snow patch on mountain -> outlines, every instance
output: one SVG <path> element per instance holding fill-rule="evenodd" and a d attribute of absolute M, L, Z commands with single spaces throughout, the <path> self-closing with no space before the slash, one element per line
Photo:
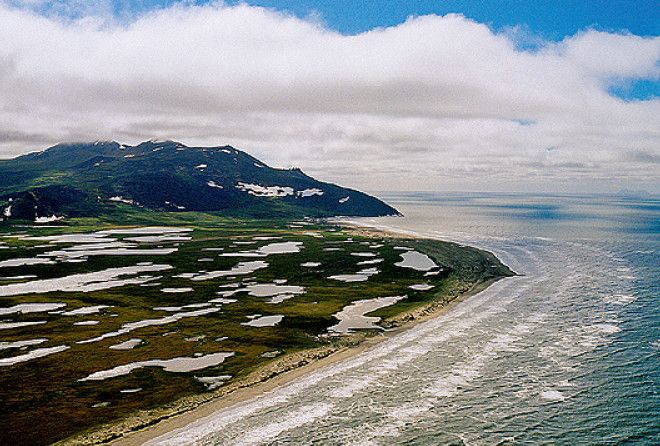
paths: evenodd
<path fill-rule="evenodd" d="M 134 204 L 134 201 L 131 199 L 127 199 L 121 196 L 114 196 L 109 198 L 109 200 L 113 202 L 118 202 L 126 204 Z"/>
<path fill-rule="evenodd" d="M 239 182 L 236 184 L 236 188 L 243 191 L 255 196 L 266 197 L 283 197 L 295 194 L 294 193 L 294 188 L 287 186 L 263 186 L 256 184 Z"/>
<path fill-rule="evenodd" d="M 53 216 L 36 217 L 34 221 L 36 223 L 47 223 L 59 221 L 63 220 L 64 217 L 60 216 L 52 215 Z"/>
<path fill-rule="evenodd" d="M 322 196 L 324 193 L 324 191 L 320 189 L 316 188 L 310 188 L 308 189 L 301 190 L 296 192 L 299 197 L 307 197 L 316 196 L 314 195 Z"/>

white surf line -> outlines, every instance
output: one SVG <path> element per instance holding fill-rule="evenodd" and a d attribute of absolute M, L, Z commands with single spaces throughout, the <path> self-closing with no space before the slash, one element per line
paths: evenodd
<path fill-rule="evenodd" d="M 413 343 L 426 334 L 436 332 L 441 328 L 447 340 L 464 333 L 448 325 L 469 314 L 475 315 L 469 321 L 461 321 L 464 325 L 474 326 L 487 316 L 485 311 L 477 315 L 479 308 L 488 303 L 494 297 L 498 297 L 497 312 L 505 311 L 504 307 L 514 299 L 513 297 L 503 299 L 499 298 L 502 293 L 502 289 L 517 281 L 515 277 L 501 281 L 469 299 L 461 302 L 449 312 L 411 328 L 366 351 L 344 361 L 326 366 L 313 372 L 299 380 L 291 382 L 268 393 L 219 411 L 195 421 L 183 427 L 149 441 L 146 445 L 173 445 L 188 444 L 200 441 L 211 434 L 219 432 L 225 427 L 260 411 L 286 402 L 292 397 L 299 394 L 326 379 L 342 374 L 373 361 L 389 356 L 394 351 L 409 343 Z"/>
<path fill-rule="evenodd" d="M 361 438 L 368 444 L 375 438 L 386 436 L 390 437 L 399 435 L 399 429 L 407 428 L 419 416 L 429 417 L 436 415 L 442 419 L 443 414 L 429 414 L 427 411 L 436 406 L 440 399 L 449 398 L 459 393 L 459 388 L 469 387 L 472 382 L 481 377 L 483 369 L 495 359 L 502 351 L 515 351 L 517 341 L 522 339 L 525 332 L 534 328 L 540 323 L 548 324 L 548 313 L 538 312 L 528 317 L 524 323 L 516 325 L 513 329 L 495 337 L 483 347 L 484 351 L 479 353 L 470 361 L 453 365 L 452 371 L 446 374 L 433 385 L 427 388 L 427 392 L 431 394 L 432 398 L 421 398 L 413 403 L 402 405 L 401 411 L 387 407 L 382 407 L 380 413 L 389 414 L 395 420 L 385 420 L 381 423 L 351 430 L 347 438 Z M 617 333 L 621 330 L 613 323 L 595 323 L 579 320 L 583 324 L 572 328 L 578 331 L 574 334 L 569 332 L 565 344 L 560 346 L 557 351 L 566 354 L 580 362 L 584 353 L 607 341 L 606 337 Z M 551 403 L 561 402 L 570 397 L 563 394 L 556 387 L 571 387 L 568 381 L 556 382 L 542 380 L 534 383 L 536 388 L 540 384 L 534 395 Z M 579 272 L 567 278 L 554 294 L 558 296 L 565 296 L 570 288 L 581 285 L 592 274 L 599 273 L 590 269 Z M 577 364 L 563 365 L 569 369 L 574 368 Z M 378 412 L 379 407 L 370 407 L 373 411 Z M 542 346 L 539 349 L 541 353 L 548 347 Z M 467 445 L 473 441 L 465 437 Z M 555 275 L 546 280 L 557 280 Z M 574 290 L 573 294 L 582 292 Z M 559 301 L 554 299 L 553 304 Z M 478 441 L 479 437 L 472 440 Z M 600 315 L 605 317 L 606 313 Z"/>
<path fill-rule="evenodd" d="M 342 387 L 328 389 L 328 395 L 332 398 L 350 398 L 357 392 L 363 391 L 369 387 L 380 387 L 387 385 L 379 379 L 388 379 L 399 366 L 413 364 L 417 359 L 431 351 L 438 351 L 447 341 L 456 336 L 468 336 L 468 332 L 456 333 L 454 327 L 447 325 L 439 337 L 426 335 L 395 352 L 397 356 L 385 361 L 384 366 L 375 363 L 370 370 L 372 372 L 365 376 L 364 370 L 356 374 Z M 359 438 L 370 444 L 368 435 L 373 433 L 372 437 L 383 436 L 390 437 L 398 435 L 398 426 L 404 427 L 407 423 L 389 422 L 387 420 L 375 426 L 370 424 L 350 429 L 348 434 L 342 437 L 341 442 Z M 487 351 L 485 355 L 478 351 L 476 358 L 470 366 L 470 370 L 474 370 L 477 365 L 485 366 L 498 352 L 507 350 L 519 337 L 515 338 L 508 332 L 497 336 L 483 348 Z M 416 417 L 427 412 L 433 405 L 423 397 L 413 403 L 407 403 L 397 409 L 396 417 L 405 420 Z M 529 329 L 529 324 L 532 320 L 536 323 L 541 321 L 543 317 L 531 317 L 527 322 L 520 324 L 512 332 L 526 333 Z M 391 407 L 383 408 L 379 413 L 394 415 Z M 525 288 L 521 288 L 520 293 L 524 292 Z M 345 374 L 340 380 L 345 381 Z M 474 327 L 467 327 L 473 329 L 479 326 L 475 325 Z M 501 312 L 495 311 L 493 315 Z M 382 444 L 378 442 L 373 444 Z"/>
<path fill-rule="evenodd" d="M 272 401 L 265 401 L 261 404 L 269 407 L 286 402 L 291 397 L 300 394 L 311 387 L 315 386 L 324 380 L 339 375 L 344 376 L 352 369 L 393 356 L 392 353 L 397 353 L 403 346 L 417 343 L 420 338 L 438 330 L 438 325 L 443 325 L 443 336 L 436 339 L 435 343 L 440 343 L 465 334 L 463 330 L 456 329 L 446 323 L 458 318 L 458 322 L 470 327 L 475 325 L 482 320 L 484 316 L 478 317 L 468 325 L 459 319 L 463 314 L 474 314 L 475 309 L 482 305 L 478 305 L 471 305 L 459 314 L 447 318 L 441 317 L 445 323 L 438 321 L 434 324 L 422 328 L 423 323 L 413 329 L 416 333 L 405 332 L 392 339 L 394 343 L 389 345 L 381 344 L 373 351 L 366 352 L 345 363 L 328 366 L 328 369 L 322 369 L 311 376 L 300 383 L 293 383 L 281 392 L 277 389 L 278 398 Z M 421 355 L 426 353 L 431 349 L 427 349 L 414 354 L 400 355 L 394 359 L 388 359 L 383 363 L 372 366 L 377 370 L 384 371 L 384 376 L 388 375 L 401 365 L 407 363 Z M 357 385 L 348 391 L 351 395 L 357 390 L 367 386 Z M 274 397 L 273 392 L 263 397 L 270 398 Z M 241 418 L 251 415 L 257 410 L 245 415 Z M 226 427 L 229 423 L 224 424 L 220 427 Z M 495 311 L 491 314 L 496 314 L 501 311 Z M 346 392 L 349 389 L 342 389 Z M 217 434 L 217 430 L 212 432 Z"/>
<path fill-rule="evenodd" d="M 529 290 L 539 287 L 544 288 L 548 286 L 548 277 L 542 275 L 543 262 L 533 265 L 525 264 L 525 260 L 535 262 L 538 256 L 525 247 L 517 246 L 511 246 L 505 258 L 513 260 L 512 264 L 521 266 L 521 271 L 535 273 L 523 278 L 506 279 L 497 283 L 485 291 L 457 305 L 455 309 L 447 313 L 447 317 L 441 316 L 435 319 L 410 330 L 409 343 L 400 343 L 400 339 L 406 339 L 406 332 L 402 336 L 393 337 L 394 342 L 399 342 L 400 346 L 377 348 L 373 351 L 388 351 L 389 359 L 401 352 L 405 357 L 406 361 L 400 361 L 395 358 L 386 361 L 385 373 L 391 376 L 390 372 L 405 363 L 409 364 L 415 359 L 429 352 L 433 346 L 457 336 L 467 336 L 469 328 L 478 329 L 480 320 L 474 320 L 475 312 L 482 313 L 480 306 L 488 305 L 496 308 L 490 312 L 492 317 L 503 312 L 511 302 L 525 295 Z M 297 396 L 302 397 L 304 391 L 310 391 L 310 387 L 318 383 L 326 377 L 335 377 L 341 373 L 340 377 L 335 379 L 344 379 L 346 370 L 350 372 L 350 366 L 342 363 L 326 367 L 332 370 L 323 376 L 325 368 L 308 376 L 300 379 L 305 382 L 292 384 L 255 399 L 267 408 L 287 402 L 290 397 Z M 460 370 L 467 372 L 482 369 L 488 362 L 477 354 L 472 360 L 452 364 L 453 368 L 449 372 L 442 375 L 446 378 L 451 378 Z M 399 414 L 402 418 L 415 416 L 428 408 L 428 404 L 409 404 L 402 407 Z M 516 337 L 500 337 L 496 335 L 490 342 L 496 342 L 495 348 L 503 349 L 515 347 Z M 374 368 L 378 367 L 375 360 L 383 357 L 368 351 L 347 363 L 357 363 L 356 367 L 368 364 L 370 354 L 374 359 Z M 544 319 L 539 315 L 534 315 L 526 318 L 527 324 L 517 324 L 512 326 L 522 333 L 528 328 L 529 323 L 535 324 Z M 572 287 L 578 285 L 581 277 L 585 276 L 583 271 L 581 274 L 559 284 L 559 288 L 552 292 L 558 291 L 560 296 L 563 287 Z M 591 328 L 607 334 L 616 331 L 613 327 L 606 324 L 602 324 Z M 217 420 L 223 414 L 232 414 L 232 407 L 211 416 L 212 420 Z M 222 421 L 222 426 L 217 430 L 212 432 L 214 438 L 222 434 L 222 427 L 226 427 L 232 423 Z M 252 408 L 242 408 L 236 408 L 249 415 L 255 412 Z M 547 303 L 546 307 L 555 305 L 558 301 L 556 297 Z M 520 259 L 515 259 L 515 252 L 525 253 Z M 253 431 L 256 431 L 273 423 L 264 423 Z M 435 332 L 424 331 L 424 326 L 434 328 Z M 432 396 L 432 398 L 447 398 L 447 396 Z M 350 392 L 360 391 L 359 386 Z M 365 437 L 363 442 L 369 444 L 369 440 Z M 491 247 L 487 246 L 483 249 L 495 250 Z M 550 279 L 555 280 L 559 277 L 555 275 Z M 553 261 L 560 264 L 563 259 Z M 360 430 L 356 430 L 352 433 L 360 434 Z M 387 430 L 394 435 L 397 431 Z M 471 375 L 467 373 L 467 378 L 472 379 Z M 447 333 L 456 330 L 456 334 Z M 287 394 L 287 389 L 294 389 Z M 416 331 L 418 336 L 412 336 Z M 430 336 L 428 340 L 423 336 Z M 363 432 L 368 428 L 366 424 Z M 511 336 L 508 330 L 506 335 Z M 357 439 L 354 435 L 351 440 Z M 440 336 L 434 335 L 442 332 Z M 486 307 L 486 311 L 492 310 Z M 192 435 L 198 435 L 197 431 Z"/>
<path fill-rule="evenodd" d="M 511 278 L 499 282 L 478 295 L 460 303 L 451 311 L 435 319 L 419 325 L 352 359 L 341 363 L 331 365 L 314 372 L 298 382 L 293 382 L 268 394 L 256 398 L 242 406 L 229 408 L 197 421 L 175 432 L 154 440 L 152 444 L 177 444 L 196 441 L 212 433 L 216 435 L 229 425 L 261 410 L 286 402 L 292 397 L 299 394 L 327 378 L 342 374 L 354 368 L 389 355 L 395 350 L 409 342 L 414 344 L 421 337 L 432 331 L 437 333 L 438 326 L 442 326 L 445 339 L 466 334 L 460 330 L 449 325 L 467 314 L 472 316 L 478 313 L 482 305 L 489 303 L 493 296 L 498 297 L 498 305 L 488 315 L 496 314 L 504 310 L 505 306 L 515 299 L 513 295 L 502 300 L 501 295 L 509 296 L 502 290 L 515 286 L 517 296 L 524 292 L 533 282 L 522 288 L 519 282 L 523 278 Z M 482 311 L 480 316 L 467 321 L 462 320 L 463 330 L 474 326 L 485 317 Z M 409 346 L 407 350 L 408 361 L 415 356 L 415 349 Z M 428 346 L 418 349 L 417 355 L 428 352 Z M 398 367 L 397 361 L 386 364 L 390 369 Z M 160 443 L 160 441 L 171 441 L 171 443 Z M 434 342 L 441 342 L 441 338 Z"/>
<path fill-rule="evenodd" d="M 239 439 L 230 439 L 230 443 L 239 446 L 249 446 L 256 445 L 271 441 L 275 439 L 281 434 L 292 429 L 301 427 L 329 414 L 333 407 L 331 404 L 323 403 L 303 406 L 299 409 L 286 414 L 281 421 L 271 423 L 246 432 Z"/>
<path fill-rule="evenodd" d="M 496 334 L 486 343 L 481 345 L 478 352 L 470 360 L 454 364 L 451 370 L 421 392 L 430 396 L 421 398 L 413 403 L 406 403 L 392 412 L 390 407 L 382 412 L 389 414 L 378 423 L 361 426 L 352 430 L 352 434 L 365 442 L 385 436 L 390 437 L 397 437 L 401 430 L 435 406 L 441 399 L 454 397 L 464 388 L 469 386 L 473 381 L 482 376 L 482 370 L 501 353 L 509 350 L 529 332 L 533 321 L 536 324 L 544 320 L 547 315 L 542 313 L 538 313 L 513 327 L 505 333 Z M 373 406 L 371 410 L 378 410 Z"/>

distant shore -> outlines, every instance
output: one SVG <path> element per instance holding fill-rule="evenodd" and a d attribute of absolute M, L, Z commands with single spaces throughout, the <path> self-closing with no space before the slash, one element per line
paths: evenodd
<path fill-rule="evenodd" d="M 357 355 L 402 332 L 448 311 L 461 301 L 484 290 L 504 276 L 477 282 L 469 287 L 457 287 L 437 293 L 433 301 L 383 320 L 381 325 L 388 328 L 385 332 L 360 332 L 332 339 L 330 343 L 322 347 L 294 352 L 284 355 L 255 370 L 248 375 L 213 392 L 186 397 L 153 410 L 143 410 L 128 418 L 104 425 L 88 432 L 60 441 L 57 445 L 111 444 L 117 446 L 128 446 L 139 445 L 183 427 L 201 418 L 255 398 L 274 389 L 288 384 L 310 373 Z M 375 236 L 402 239 L 422 238 L 411 234 L 360 226 L 349 222 L 348 228 L 357 235 L 371 237 Z"/>

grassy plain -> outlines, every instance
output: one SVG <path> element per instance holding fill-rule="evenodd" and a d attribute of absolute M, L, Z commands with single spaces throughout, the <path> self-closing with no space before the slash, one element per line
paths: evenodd
<path fill-rule="evenodd" d="M 15 321 L 48 321 L 44 324 L 0 331 L 0 341 L 9 342 L 45 337 L 49 340 L 37 347 L 70 346 L 66 351 L 0 368 L 0 399 L 3 421 L 0 444 L 25 445 L 47 444 L 190 396 L 207 394 L 210 389 L 196 378 L 231 375 L 225 386 L 243 379 L 272 362 L 294 353 L 344 342 L 341 338 L 328 335 L 328 328 L 338 322 L 332 315 L 356 300 L 405 294 L 408 298 L 370 314 L 383 318 L 383 326 L 397 325 L 397 317 L 433 303 L 449 301 L 480 283 L 512 274 L 489 252 L 433 240 L 394 237 L 390 234 L 367 234 L 323 222 L 232 219 L 202 213 L 136 213 L 129 216 L 71 220 L 65 226 L 44 228 L 15 225 L 2 228 L 0 259 L 31 258 L 54 248 L 40 241 L 12 237 L 94 232 L 123 225 L 191 227 L 191 240 L 175 243 L 140 243 L 140 248 L 177 247 L 177 252 L 167 255 L 91 256 L 81 263 L 60 262 L 52 264 L 0 268 L 0 290 L 4 285 L 134 265 L 139 262 L 170 265 L 174 268 L 154 274 L 159 286 L 130 285 L 91 292 L 56 292 L 0 297 L 0 308 L 30 302 L 63 302 L 68 310 L 90 305 L 108 305 L 101 313 L 67 318 L 60 314 L 34 313 L 4 316 L 0 319 Z M 202 316 L 185 318 L 169 324 L 141 328 L 127 334 L 87 344 L 75 343 L 119 329 L 122 324 L 168 316 L 154 307 L 206 304 L 217 297 L 224 284 L 243 282 L 271 283 L 275 280 L 286 280 L 286 284 L 305 287 L 303 293 L 277 304 L 268 303 L 269 299 L 241 293 L 231 296 L 238 301 L 222 305 L 220 311 Z M 169 373 L 158 367 L 144 367 L 125 375 L 98 381 L 78 381 L 90 374 L 132 362 L 204 355 L 219 352 L 236 352 L 220 365 L 186 373 Z M 230 269 L 240 261 L 265 260 L 269 266 L 246 275 L 197 281 L 174 275 Z M 401 246 L 427 254 L 443 269 L 436 276 L 394 265 L 401 260 Z M 222 253 L 253 250 L 273 242 L 302 241 L 301 252 L 269 255 L 263 258 L 225 257 Z M 371 265 L 380 271 L 364 282 L 347 283 L 329 279 L 330 275 L 354 273 Z M 241 325 L 254 315 L 284 315 L 280 323 L 271 327 L 252 327 Z M 143 342 L 132 350 L 113 350 L 108 347 L 131 338 L 140 338 Z M 357 263 L 374 258 L 351 255 L 357 252 L 369 252 L 384 260 L 380 264 L 361 266 Z M 168 294 L 161 288 L 193 287 L 195 292 Z M 26 353 L 15 349 L 0 350 L 0 359 Z M 435 287 L 429 291 L 414 291 L 408 287 L 422 282 Z M 74 326 L 74 321 L 99 320 L 97 325 Z M 304 262 L 320 262 L 319 267 L 302 267 Z M 6 279 L 30 274 L 38 278 Z M 129 389 L 142 389 L 133 393 L 121 392 Z M 257 240 L 253 238 L 276 237 L 271 240 Z M 119 242 L 130 235 L 118 235 Z"/>

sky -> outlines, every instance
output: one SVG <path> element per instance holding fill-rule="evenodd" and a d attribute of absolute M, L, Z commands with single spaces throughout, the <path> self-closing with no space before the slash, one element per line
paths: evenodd
<path fill-rule="evenodd" d="M 276 167 L 299 167 L 316 178 L 366 190 L 612 192 L 626 188 L 660 192 L 660 0 L 456 1 L 217 1 L 117 0 L 0 0 L 0 157 L 9 158 L 66 141 L 114 140 L 131 144 L 153 138 L 177 140 L 189 145 L 234 145 Z"/>

